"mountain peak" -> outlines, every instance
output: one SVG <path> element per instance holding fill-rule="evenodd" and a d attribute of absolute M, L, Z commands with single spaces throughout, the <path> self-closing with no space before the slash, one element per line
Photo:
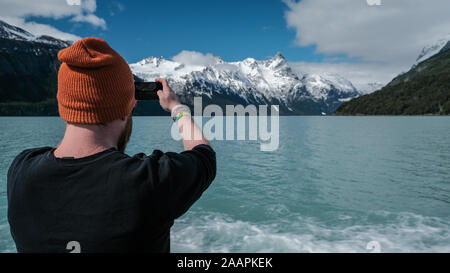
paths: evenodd
<path fill-rule="evenodd" d="M 245 59 L 244 58 L 243 62 L 248 63 L 256 63 L 256 60 L 253 58 L 250 57 Z"/>
<path fill-rule="evenodd" d="M 277 52 L 273 58 L 271 59 L 274 60 L 285 60 L 286 62 L 286 58 L 282 54 L 281 52 Z"/>
<path fill-rule="evenodd" d="M 269 60 L 266 64 L 266 65 L 272 69 L 276 70 L 285 69 L 290 69 L 287 63 L 287 61 L 285 57 L 279 52 L 277 52 L 277 54 Z"/>
<path fill-rule="evenodd" d="M 64 48 L 70 46 L 74 41 L 66 41 L 52 37 L 47 35 L 37 36 L 23 29 L 9 24 L 1 20 L 0 21 L 0 38 L 18 41 L 49 44 L 49 45 L 53 45 Z"/>
<path fill-rule="evenodd" d="M 157 67 L 163 62 L 167 60 L 162 56 L 158 57 L 151 56 L 144 59 L 139 62 L 138 63 L 138 64 L 143 65 L 152 64 Z"/>
<path fill-rule="evenodd" d="M 15 40 L 28 40 L 26 41 L 34 40 L 36 37 L 32 34 L 18 27 L 13 26 L 1 20 L 0 21 L 0 38 L 10 39 Z"/>
<path fill-rule="evenodd" d="M 423 48 L 414 65 L 412 66 L 414 67 L 423 61 L 443 51 L 448 50 L 450 41 L 450 33 L 438 40 L 432 44 L 428 45 Z"/>

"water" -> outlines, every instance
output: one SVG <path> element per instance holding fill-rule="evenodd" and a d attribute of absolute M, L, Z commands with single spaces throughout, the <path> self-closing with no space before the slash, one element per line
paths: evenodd
<path fill-rule="evenodd" d="M 376 241 L 382 252 L 450 252 L 450 117 L 280 117 L 280 146 L 276 152 L 260 152 L 260 144 L 255 141 L 214 141 L 213 145 L 218 155 L 218 175 L 212 186 L 185 216 L 177 220 L 172 231 L 172 251 L 177 252 L 370 252 L 366 247 L 369 242 Z M 13 157 L 25 148 L 56 145 L 63 134 L 64 124 L 59 118 L 0 118 L 0 252 L 15 252 L 15 247 L 10 235 L 6 217 L 6 172 Z M 182 151 L 182 144 L 170 138 L 170 119 L 158 117 L 137 117 L 135 121 L 135 129 L 127 152 L 131 154 L 142 152 L 150 153 L 156 148 L 166 151 Z"/>

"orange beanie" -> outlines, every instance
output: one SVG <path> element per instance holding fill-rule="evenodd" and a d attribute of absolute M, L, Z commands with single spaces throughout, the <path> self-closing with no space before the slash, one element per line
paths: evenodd
<path fill-rule="evenodd" d="M 126 61 L 103 40 L 98 38 L 85 38 L 58 53 L 58 59 L 62 62 L 58 76 L 58 91 L 57 96 L 59 111 L 61 118 L 67 122 L 71 123 L 88 124 L 94 124 L 105 123 L 122 118 L 130 114 L 135 104 L 134 93 L 134 81 L 132 73 Z"/>

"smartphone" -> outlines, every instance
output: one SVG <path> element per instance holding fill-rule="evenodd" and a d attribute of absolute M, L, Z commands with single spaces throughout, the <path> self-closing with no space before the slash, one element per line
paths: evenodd
<path fill-rule="evenodd" d="M 135 82 L 135 99 L 138 100 L 159 100 L 159 98 L 157 94 L 157 91 L 164 89 L 163 88 L 162 84 L 158 82 Z"/>

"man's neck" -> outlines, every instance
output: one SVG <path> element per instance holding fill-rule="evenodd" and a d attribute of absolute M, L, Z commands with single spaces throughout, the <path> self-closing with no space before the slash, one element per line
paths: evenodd
<path fill-rule="evenodd" d="M 66 131 L 63 139 L 54 152 L 55 157 L 60 158 L 68 157 L 81 158 L 96 154 L 103 151 L 117 146 L 117 141 L 106 129 L 103 131 L 95 127 L 67 125 Z"/>
<path fill-rule="evenodd" d="M 86 145 L 82 147 L 80 146 L 77 147 L 65 145 L 66 144 L 60 144 L 54 152 L 54 156 L 58 158 L 63 158 L 67 157 L 76 158 L 81 158 L 96 154 L 114 147 L 116 146 L 94 146 Z"/>

